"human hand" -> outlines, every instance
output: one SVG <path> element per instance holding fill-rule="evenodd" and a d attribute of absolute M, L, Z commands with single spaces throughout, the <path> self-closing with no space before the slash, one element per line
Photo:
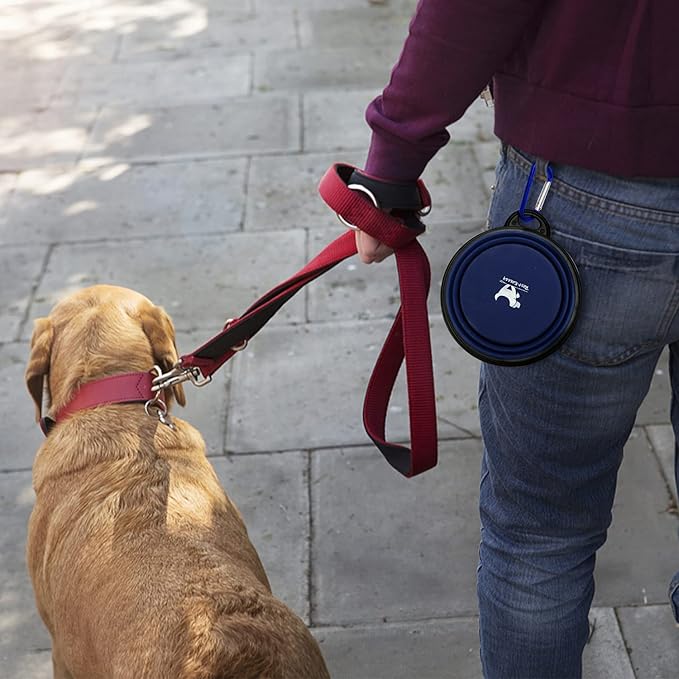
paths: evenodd
<path fill-rule="evenodd" d="M 381 262 L 388 257 L 393 254 L 394 251 L 383 243 L 363 231 L 357 230 L 355 234 L 356 245 L 360 261 L 366 264 Z"/>

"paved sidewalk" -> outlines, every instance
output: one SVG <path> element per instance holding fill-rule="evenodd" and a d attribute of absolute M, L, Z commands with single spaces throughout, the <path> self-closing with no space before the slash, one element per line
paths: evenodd
<path fill-rule="evenodd" d="M 339 230 L 339 224 L 316 196 L 315 184 L 332 160 L 362 163 L 369 137 L 362 110 L 386 82 L 416 0 L 9 0 L 0 8 L 0 320 L 0 678 L 51 677 L 50 642 L 36 612 L 24 562 L 25 525 L 32 505 L 30 466 L 41 440 L 22 378 L 33 321 L 68 291 L 99 281 L 135 287 L 169 310 L 178 329 L 180 352 L 191 350 L 268 288 L 293 272 Z M 330 273 L 292 301 L 206 391 L 191 390 L 185 416 L 203 431 L 216 472 L 242 510 L 275 589 L 313 628 L 335 679 L 480 679 L 475 596 L 478 527 L 476 489 L 481 447 L 476 409 L 477 363 L 458 349 L 443 326 L 434 289 L 430 301 L 442 446 L 440 468 L 413 480 L 401 479 L 367 443 L 359 415 L 367 377 L 398 301 L 393 262 L 374 268 L 349 262 Z M 667 584 L 679 565 L 667 370 L 662 362 L 627 447 L 609 541 L 598 558 L 594 634 L 586 652 L 586 676 L 593 679 L 674 679 L 679 665 L 679 636 L 666 602 Z M 436 202 L 425 244 L 437 282 L 456 247 L 483 227 L 498 144 L 492 134 L 492 112 L 478 102 L 453 129 L 453 141 L 433 162 L 425 175 Z M 407 435 L 402 384 L 390 411 L 392 437 Z"/>

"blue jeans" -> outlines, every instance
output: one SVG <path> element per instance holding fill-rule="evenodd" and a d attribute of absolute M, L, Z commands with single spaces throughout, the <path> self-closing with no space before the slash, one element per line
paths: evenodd
<path fill-rule="evenodd" d="M 572 335 L 557 352 L 537 363 L 521 367 L 481 366 L 479 405 L 484 448 L 480 491 L 481 537 L 478 585 L 482 665 L 486 679 L 574 679 L 582 676 L 581 655 L 588 636 L 588 614 L 594 592 L 593 572 L 596 552 L 606 539 L 623 447 L 631 431 L 638 408 L 648 390 L 661 351 L 669 344 L 673 396 L 671 414 L 676 437 L 679 425 L 679 180 L 625 180 L 573 167 L 552 165 L 556 177 L 542 212 L 552 225 L 554 239 L 576 260 L 582 278 L 583 292 L 579 317 Z M 532 160 L 511 148 L 503 148 L 488 224 L 501 226 L 509 214 L 518 208 Z M 528 206 L 533 207 L 544 178 L 544 163 L 539 161 L 538 174 Z M 679 608 L 679 582 L 676 578 L 670 590 Z"/>

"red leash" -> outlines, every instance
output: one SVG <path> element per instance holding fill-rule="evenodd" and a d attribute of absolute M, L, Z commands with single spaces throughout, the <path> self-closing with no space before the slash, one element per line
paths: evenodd
<path fill-rule="evenodd" d="M 363 417 L 365 430 L 390 464 L 408 478 L 434 467 L 437 461 L 436 414 L 431 349 L 426 301 L 430 284 L 430 269 L 426 255 L 416 239 L 423 231 L 407 227 L 399 220 L 378 209 L 347 187 L 347 179 L 353 169 L 346 165 L 332 165 L 319 184 L 319 192 L 330 208 L 347 221 L 384 243 L 395 251 L 401 294 L 401 305 L 371 375 L 364 402 Z M 158 395 L 160 391 L 177 383 L 189 380 L 200 387 L 210 381 L 212 374 L 236 353 L 261 329 L 282 306 L 307 284 L 357 252 L 354 233 L 348 231 L 327 246 L 297 273 L 262 296 L 239 317 L 227 323 L 224 329 L 193 352 L 182 356 L 171 371 L 152 380 L 155 402 L 150 404 L 158 409 Z M 405 359 L 412 448 L 388 442 L 384 431 L 389 401 L 399 370 Z M 104 383 L 112 378 L 96 381 L 102 388 L 91 387 L 86 407 L 93 407 L 92 394 L 101 391 L 101 402 L 112 403 Z M 78 400 L 79 395 L 56 417 L 57 421 L 77 409 L 70 406 Z M 424 186 L 419 185 L 424 198 L 429 204 L 429 197 Z M 143 400 L 132 393 L 125 401 Z"/>

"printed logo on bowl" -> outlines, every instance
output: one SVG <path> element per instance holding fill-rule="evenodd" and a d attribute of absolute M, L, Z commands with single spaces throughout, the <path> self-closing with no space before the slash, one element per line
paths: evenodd
<path fill-rule="evenodd" d="M 521 303 L 517 300 L 521 297 L 521 292 L 526 293 L 530 292 L 528 284 L 522 283 L 505 276 L 499 282 L 503 285 L 494 296 L 495 301 L 497 301 L 501 298 L 505 298 L 508 302 L 510 308 L 517 309 L 521 307 Z"/>

